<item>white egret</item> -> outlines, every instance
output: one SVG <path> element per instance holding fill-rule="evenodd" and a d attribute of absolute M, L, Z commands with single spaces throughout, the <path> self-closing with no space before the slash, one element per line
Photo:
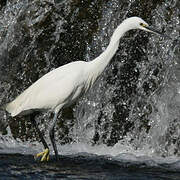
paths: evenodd
<path fill-rule="evenodd" d="M 160 33 L 152 29 L 145 21 L 138 17 L 132 17 L 125 20 L 117 27 L 112 36 L 110 42 L 105 51 L 96 58 L 90 62 L 80 61 L 73 62 L 65 65 L 53 70 L 46 74 L 38 80 L 28 88 L 13 101 L 3 106 L 4 109 L 11 114 L 12 117 L 19 115 L 24 115 L 32 113 L 38 111 L 50 111 L 54 112 L 54 116 L 52 125 L 49 131 L 50 138 L 55 154 L 56 159 L 58 159 L 58 153 L 56 145 L 54 138 L 54 129 L 57 119 L 58 113 L 65 107 L 70 106 L 74 102 L 91 87 L 103 71 L 108 64 L 115 53 L 117 51 L 120 39 L 124 34 L 126 32 L 133 29 L 139 29 L 150 32 L 160 34 Z M 38 132 L 42 142 L 45 149 L 44 152 L 37 154 L 36 157 L 42 156 L 41 161 L 49 161 L 49 148 L 40 131 L 33 116 L 31 116 L 31 120 Z"/>

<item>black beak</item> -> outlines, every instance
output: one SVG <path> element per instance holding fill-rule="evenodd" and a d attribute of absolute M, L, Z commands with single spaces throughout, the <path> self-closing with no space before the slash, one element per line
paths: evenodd
<path fill-rule="evenodd" d="M 160 32 L 152 27 L 148 26 L 144 27 L 147 29 L 151 32 L 159 35 L 166 38 L 170 38 L 170 39 L 172 38 Z"/>
<path fill-rule="evenodd" d="M 159 35 L 163 35 L 163 34 L 152 27 L 148 26 L 145 27 L 145 28 L 154 33 Z"/>

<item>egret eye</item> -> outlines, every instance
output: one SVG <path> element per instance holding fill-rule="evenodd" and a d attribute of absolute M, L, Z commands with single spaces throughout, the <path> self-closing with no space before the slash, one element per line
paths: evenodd
<path fill-rule="evenodd" d="M 143 23 L 140 23 L 140 26 L 145 27 L 146 27 L 148 26 Z"/>

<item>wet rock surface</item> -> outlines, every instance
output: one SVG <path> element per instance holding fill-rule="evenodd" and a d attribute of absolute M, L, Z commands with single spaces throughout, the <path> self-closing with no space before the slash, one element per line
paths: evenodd
<path fill-rule="evenodd" d="M 152 22 L 152 13 L 155 8 L 162 5 L 165 1 L 142 1 L 138 0 L 133 2 L 129 1 L 113 1 L 105 2 L 100 0 L 92 1 L 54 1 L 56 2 L 45 0 L 41 1 L 35 0 L 30 1 L 10 1 L 6 6 L 5 2 L 1 12 L 1 21 L 2 27 L 0 35 L 1 36 L 0 65 L 1 98 L 1 104 L 11 101 L 19 94 L 34 82 L 48 72 L 53 69 L 70 62 L 80 60 L 91 60 L 96 57 L 105 49 L 116 26 L 124 19 L 131 16 L 140 16 L 150 23 Z M 146 50 L 149 39 L 149 34 L 142 32 L 135 33 L 134 31 L 127 34 L 125 38 L 122 38 L 118 51 L 112 61 L 112 65 L 104 72 L 97 88 L 94 88 L 95 93 L 90 93 L 90 97 L 87 96 L 87 101 L 93 101 L 99 105 L 96 119 L 89 125 L 95 127 L 94 134 L 89 141 L 95 144 L 103 143 L 112 146 L 124 138 L 129 131 L 145 131 L 148 133 L 151 128 L 149 124 L 149 116 L 152 112 L 154 107 L 147 99 L 152 94 L 158 90 L 159 86 L 163 83 L 164 73 L 167 70 L 164 64 L 158 60 L 153 63 L 149 61 Z M 58 143 L 65 144 L 75 141 L 72 130 L 77 126 L 77 117 L 73 111 L 75 111 L 73 106 L 63 112 L 56 129 L 57 133 L 56 137 L 61 141 Z M 20 138 L 23 140 L 38 140 L 37 136 L 27 117 L 18 117 L 14 118 L 6 117 L 14 138 Z M 40 128 L 46 133 L 48 123 L 52 118 L 51 114 L 41 115 L 37 118 Z M 83 112 L 87 112 L 84 105 L 80 109 L 82 116 Z M 110 118 L 106 113 L 107 109 L 110 109 Z M 172 13 L 167 16 L 171 19 Z M 87 118 L 85 114 L 81 119 Z M 2 117 L 1 122 L 6 121 Z M 89 126 L 85 122 L 83 126 Z M 138 124 L 134 122 L 138 119 Z M 98 33 L 100 37 L 96 37 Z M 90 111 L 94 109 L 90 107 Z"/>

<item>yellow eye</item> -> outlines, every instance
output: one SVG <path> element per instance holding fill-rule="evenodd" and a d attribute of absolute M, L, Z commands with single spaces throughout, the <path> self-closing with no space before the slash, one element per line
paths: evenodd
<path fill-rule="evenodd" d="M 145 27 L 147 27 L 147 25 L 142 23 L 140 23 L 140 26 Z"/>

